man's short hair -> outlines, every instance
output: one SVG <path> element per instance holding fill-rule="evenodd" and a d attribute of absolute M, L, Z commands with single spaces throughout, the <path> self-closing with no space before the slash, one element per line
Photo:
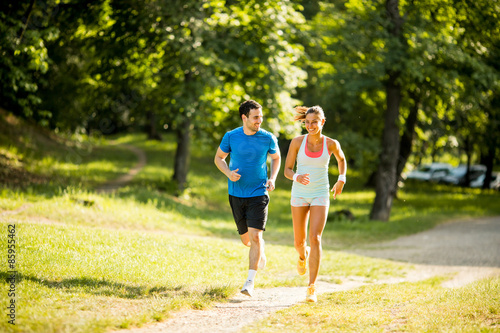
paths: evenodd
<path fill-rule="evenodd" d="M 262 109 L 262 106 L 257 102 L 253 100 L 248 100 L 240 104 L 239 111 L 240 117 L 241 119 L 244 114 L 247 118 L 249 115 L 250 110 L 255 109 Z"/>

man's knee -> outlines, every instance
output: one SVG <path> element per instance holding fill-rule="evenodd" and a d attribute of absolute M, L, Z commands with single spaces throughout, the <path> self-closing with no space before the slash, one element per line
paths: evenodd
<path fill-rule="evenodd" d="M 251 230 L 250 229 L 248 235 L 249 233 L 250 242 L 253 243 L 260 244 L 263 234 L 262 230 L 254 229 Z"/>
<path fill-rule="evenodd" d="M 245 246 L 249 247 L 251 246 L 250 237 L 249 239 L 249 234 L 247 231 L 247 233 L 240 235 L 241 241 Z"/>

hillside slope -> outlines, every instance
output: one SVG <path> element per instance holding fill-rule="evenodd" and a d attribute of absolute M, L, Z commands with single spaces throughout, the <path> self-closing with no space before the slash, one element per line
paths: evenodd
<path fill-rule="evenodd" d="M 58 138 L 47 130 L 39 127 L 15 116 L 0 108 L 0 184 L 4 186 L 18 186 L 23 187 L 29 184 L 40 184 L 49 180 L 45 176 L 33 173 L 27 170 L 30 163 L 31 158 L 44 147 L 56 150 L 62 146 L 63 140 Z"/>

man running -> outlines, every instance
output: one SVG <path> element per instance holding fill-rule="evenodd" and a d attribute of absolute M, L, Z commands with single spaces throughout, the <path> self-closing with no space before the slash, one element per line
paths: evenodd
<path fill-rule="evenodd" d="M 229 201 L 237 228 L 243 244 L 249 247 L 249 268 L 248 277 L 241 291 L 244 295 L 253 296 L 254 282 L 257 270 L 265 268 L 266 258 L 264 252 L 264 245 L 263 234 L 267 220 L 269 199 L 268 191 L 274 191 L 276 178 L 279 172 L 281 159 L 276 137 L 260 127 L 263 120 L 262 106 L 255 101 L 249 100 L 242 103 L 239 108 L 239 113 L 243 125 L 225 134 L 217 151 L 214 162 L 218 169 L 228 177 L 228 185 Z M 270 176 L 268 179 L 267 160 L 268 154 L 271 158 L 270 169 Z M 226 157 L 230 154 L 229 167 L 226 162 Z"/>

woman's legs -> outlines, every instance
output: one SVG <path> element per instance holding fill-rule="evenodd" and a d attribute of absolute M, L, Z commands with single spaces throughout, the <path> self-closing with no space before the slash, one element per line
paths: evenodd
<path fill-rule="evenodd" d="M 328 206 L 310 206 L 309 231 L 309 241 L 311 249 L 309 259 L 309 285 L 315 284 L 318 275 L 321 258 L 322 248 L 321 243 L 321 239 L 324 228 L 326 224 L 328 208 Z M 295 221 L 294 223 L 294 231 L 295 229 Z"/>
<path fill-rule="evenodd" d="M 300 259 L 304 260 L 306 256 L 306 247 L 307 225 L 307 221 L 309 213 L 309 206 L 295 207 L 291 206 L 293 224 L 294 236 L 294 244 L 297 251 L 299 255 Z"/>

